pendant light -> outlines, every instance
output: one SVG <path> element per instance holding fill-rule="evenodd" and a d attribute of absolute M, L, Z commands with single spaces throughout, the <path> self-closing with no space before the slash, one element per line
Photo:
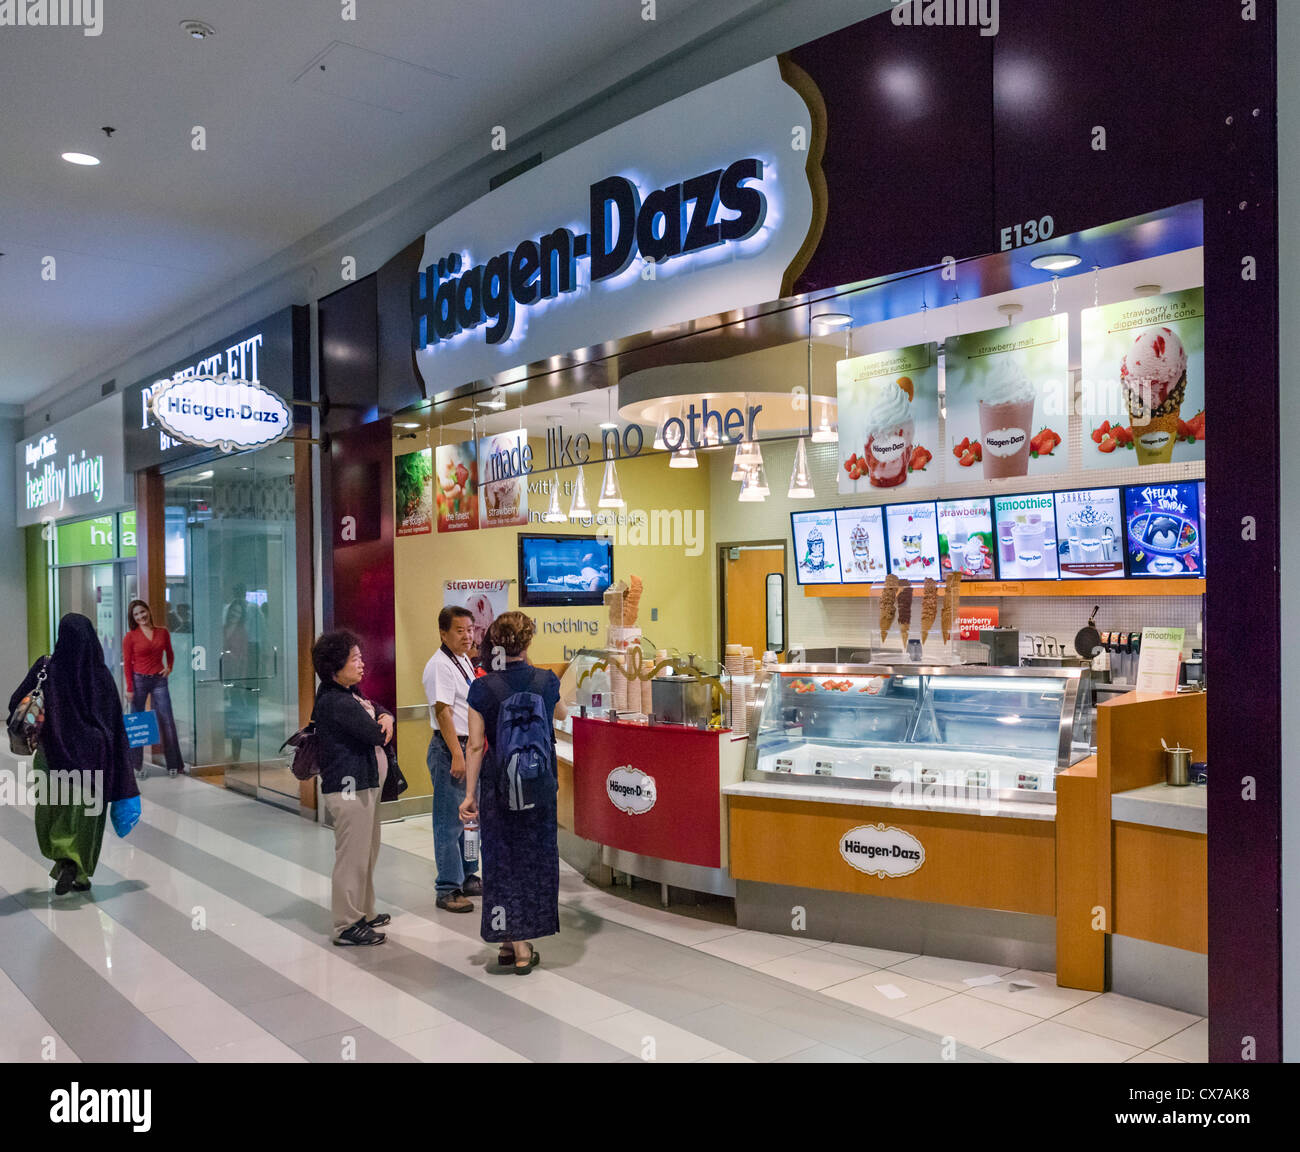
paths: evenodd
<path fill-rule="evenodd" d="M 610 458 L 606 461 L 603 479 L 597 507 L 603 509 L 625 509 L 626 504 L 622 496 L 614 459 Z"/>
<path fill-rule="evenodd" d="M 821 403 L 821 418 L 818 426 L 811 435 L 811 440 L 815 443 L 838 443 L 837 425 L 832 425 L 829 416 L 829 404 L 824 399 Z"/>
<path fill-rule="evenodd" d="M 669 468 L 698 468 L 698 463 L 695 450 L 684 443 L 681 447 L 672 453 L 669 462 Z"/>
<path fill-rule="evenodd" d="M 560 507 L 559 496 L 560 483 L 558 475 L 550 482 L 550 495 L 549 506 L 542 518 L 543 522 L 550 523 L 561 523 L 566 522 L 568 518 Z"/>
<path fill-rule="evenodd" d="M 573 497 L 568 515 L 569 520 L 582 520 L 592 518 L 592 513 L 585 490 L 584 471 L 579 467 Z"/>
<path fill-rule="evenodd" d="M 765 500 L 766 494 L 765 485 L 759 474 L 759 466 L 754 466 L 746 469 L 738 498 L 739 502 L 761 502 Z"/>
<path fill-rule="evenodd" d="M 662 424 L 656 424 L 653 442 L 653 449 L 659 451 L 667 451 L 667 445 L 663 438 Z"/>
<path fill-rule="evenodd" d="M 787 495 L 791 499 L 810 499 L 815 497 L 815 491 L 808 468 L 805 442 L 802 437 L 798 440 L 789 488 Z"/>

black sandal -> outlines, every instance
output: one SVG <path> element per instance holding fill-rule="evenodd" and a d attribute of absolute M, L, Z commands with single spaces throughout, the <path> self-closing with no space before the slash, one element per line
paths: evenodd
<path fill-rule="evenodd" d="M 520 961 L 516 952 L 516 957 L 514 967 L 516 974 L 523 975 L 527 974 L 540 963 L 540 954 L 536 948 L 530 945 L 530 954 L 528 959 L 524 961 Z"/>
<path fill-rule="evenodd" d="M 56 876 L 55 895 L 62 896 L 72 890 L 76 880 L 77 868 L 74 862 L 68 859 L 59 860 Z"/>
<path fill-rule="evenodd" d="M 497 962 L 499 967 L 509 967 L 513 965 L 515 961 L 515 953 L 513 945 L 503 945 L 499 949 L 497 957 Z"/>

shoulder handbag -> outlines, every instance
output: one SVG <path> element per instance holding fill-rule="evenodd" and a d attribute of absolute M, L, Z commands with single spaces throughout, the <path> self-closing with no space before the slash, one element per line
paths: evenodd
<path fill-rule="evenodd" d="M 27 756 L 35 752 L 45 721 L 45 702 L 43 684 L 46 678 L 46 667 L 42 665 L 34 687 L 21 699 L 8 720 L 9 745 L 12 753 L 19 756 Z"/>
<path fill-rule="evenodd" d="M 279 748 L 282 753 L 287 746 L 293 749 L 290 768 L 293 775 L 301 781 L 307 781 L 318 775 L 320 771 L 318 739 L 315 722 L 312 721 L 289 737 Z"/>

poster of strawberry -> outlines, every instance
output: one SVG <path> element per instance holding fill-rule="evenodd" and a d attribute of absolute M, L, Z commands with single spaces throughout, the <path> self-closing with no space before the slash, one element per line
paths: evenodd
<path fill-rule="evenodd" d="M 949 449 L 957 466 L 948 468 L 948 479 L 998 479 L 1045 475 L 1066 471 L 1068 465 L 1065 439 L 1069 411 L 1068 316 L 1061 314 L 1013 325 L 949 338 L 945 343 L 946 429 Z"/>
<path fill-rule="evenodd" d="M 479 528 L 479 511 L 476 442 L 471 440 L 460 443 L 441 445 L 436 449 L 436 479 L 437 529 L 439 533 L 472 530 Z"/>
<path fill-rule="evenodd" d="M 927 343 L 841 360 L 837 366 L 837 396 L 840 464 L 837 487 L 840 494 L 863 494 L 890 488 L 909 490 L 938 483 L 938 467 L 933 458 L 938 439 L 938 369 L 937 344 Z"/>
<path fill-rule="evenodd" d="M 1083 466 L 1101 468 L 1205 460 L 1204 289 L 1196 288 L 1087 309 L 1082 312 L 1082 378 Z"/>

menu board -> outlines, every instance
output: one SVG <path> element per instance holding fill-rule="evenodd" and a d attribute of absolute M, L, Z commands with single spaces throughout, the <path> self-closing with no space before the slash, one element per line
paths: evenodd
<path fill-rule="evenodd" d="M 791 513 L 791 518 L 797 582 L 801 584 L 833 584 L 841 582 L 836 515 L 834 510 Z"/>
<path fill-rule="evenodd" d="M 1198 484 L 1199 507 L 1202 542 L 1202 566 L 1204 569 L 1206 562 L 1206 535 L 1208 522 L 1206 516 L 1206 482 L 1202 479 Z"/>
<path fill-rule="evenodd" d="M 882 583 L 888 574 L 883 506 L 841 509 L 835 512 L 837 528 L 841 578 L 844 583 Z"/>
<path fill-rule="evenodd" d="M 910 489 L 937 484 L 939 468 L 932 458 L 937 450 L 939 412 L 937 343 L 926 343 L 842 360 L 837 363 L 837 412 L 840 464 L 838 486 L 840 494 L 864 493 L 884 488 Z"/>
<path fill-rule="evenodd" d="M 1062 313 L 1037 320 L 950 338 L 945 342 L 946 420 L 947 446 L 957 464 L 947 472 L 950 479 L 988 480 L 1054 474 L 1067 469 L 1066 433 L 1069 413 L 1068 316 Z"/>
<path fill-rule="evenodd" d="M 1083 466 L 1092 468 L 1115 467 L 1201 460 L 1205 459 L 1204 289 L 1196 288 L 1087 309 L 1082 312 L 1082 376 Z"/>
<path fill-rule="evenodd" d="M 1198 486 L 1196 482 L 1169 482 L 1142 486 L 1129 486 L 1124 489 L 1125 535 L 1128 571 L 1129 577 L 1202 577 L 1204 572 Z"/>
<path fill-rule="evenodd" d="M 891 569 L 901 579 L 914 582 L 929 577 L 940 577 L 939 548 L 935 506 L 933 502 L 886 505 L 886 532 Z"/>
<path fill-rule="evenodd" d="M 967 580 L 992 579 L 994 575 L 994 547 L 993 522 L 990 499 L 985 497 L 958 500 L 938 501 L 936 505 L 938 541 L 941 574 L 945 577 L 956 570 Z"/>
<path fill-rule="evenodd" d="M 1094 578 L 1122 578 L 1125 570 L 1123 551 L 1123 513 L 1120 489 L 1116 488 L 1078 490 L 1056 493 L 1056 520 L 1058 532 L 1058 551 L 1060 574 L 1063 579 Z"/>
<path fill-rule="evenodd" d="M 1033 579 L 1058 579 L 1060 572 L 1055 499 L 1053 493 L 1037 493 L 993 498 L 999 577 L 1006 580 Z"/>

